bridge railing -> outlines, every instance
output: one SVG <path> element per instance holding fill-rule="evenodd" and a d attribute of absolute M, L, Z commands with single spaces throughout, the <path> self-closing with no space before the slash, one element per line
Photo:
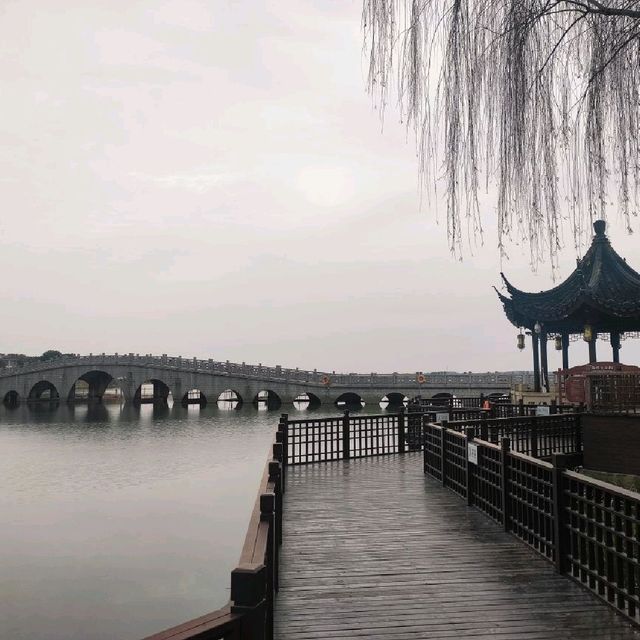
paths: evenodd
<path fill-rule="evenodd" d="M 580 463 L 579 450 L 571 454 L 553 453 L 549 462 L 512 450 L 510 438 L 504 437 L 497 443 L 478 438 L 474 425 L 468 426 L 464 432 L 453 430 L 444 425 L 426 424 L 424 428 L 424 471 L 484 513 L 556 566 L 557 571 L 570 577 L 609 604 L 636 624 L 640 624 L 640 495 L 567 469 Z"/>
<path fill-rule="evenodd" d="M 282 542 L 283 498 L 286 487 L 286 472 L 284 466 L 283 449 L 284 435 L 280 424 L 272 449 L 272 457 L 266 464 L 253 510 L 238 565 L 231 573 L 231 599 L 225 606 L 218 610 L 147 637 L 145 640 L 240 640 L 272 640 L 274 636 L 273 629 L 274 602 L 279 588 L 279 548 Z"/>

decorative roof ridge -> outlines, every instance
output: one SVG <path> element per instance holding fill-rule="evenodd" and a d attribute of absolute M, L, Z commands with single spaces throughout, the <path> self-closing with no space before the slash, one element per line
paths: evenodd
<path fill-rule="evenodd" d="M 513 295 L 513 293 L 522 294 L 527 293 L 525 292 L 520 290 L 510 283 L 510 281 L 506 278 L 505 274 L 501 270 L 500 275 L 508 291 Z M 496 291 L 497 293 L 497 288 Z"/>
<path fill-rule="evenodd" d="M 507 302 L 511 302 L 511 299 L 507 297 L 500 293 L 500 291 L 494 286 L 492 287 L 500 299 L 503 303 Z"/>
<path fill-rule="evenodd" d="M 584 282 L 584 277 L 579 267 L 564 280 L 553 288 L 539 292 L 525 291 L 519 289 L 512 285 L 501 272 L 501 275 L 505 283 L 510 294 L 513 295 L 525 297 L 536 297 L 556 294 L 566 288 L 570 288 L 570 287 L 579 275 L 581 282 Z"/>

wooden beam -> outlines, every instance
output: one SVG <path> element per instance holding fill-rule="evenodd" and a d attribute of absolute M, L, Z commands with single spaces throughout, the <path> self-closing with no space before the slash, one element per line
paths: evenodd
<path fill-rule="evenodd" d="M 597 332 L 594 330 L 592 334 L 592 339 L 588 342 L 589 350 L 589 364 L 597 362 L 596 346 L 597 338 Z"/>
<path fill-rule="evenodd" d="M 534 377 L 534 392 L 541 392 L 540 370 L 539 351 L 539 336 L 532 329 L 532 345 L 533 355 Z"/>
<path fill-rule="evenodd" d="M 548 369 L 547 346 L 547 336 L 546 332 L 542 332 L 540 336 L 541 346 L 541 356 L 542 378 L 542 384 L 546 392 L 549 392 L 549 380 Z"/>

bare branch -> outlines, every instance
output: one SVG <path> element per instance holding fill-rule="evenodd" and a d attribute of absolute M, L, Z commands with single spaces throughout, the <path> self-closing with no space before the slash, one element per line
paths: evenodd
<path fill-rule="evenodd" d="M 425 184 L 437 184 L 442 176 L 447 201 L 447 226 L 452 250 L 461 255 L 464 235 L 474 237 L 483 232 L 478 196 L 481 179 L 490 190 L 495 185 L 499 249 L 504 252 L 508 239 L 529 243 L 532 267 L 547 257 L 553 270 L 562 241 L 560 230 L 564 220 L 570 220 L 576 248 L 591 219 L 616 209 L 631 229 L 630 220 L 640 209 L 640 0 L 363 0 L 363 23 L 369 55 L 369 87 L 384 111 L 393 77 L 397 78 L 398 98 L 404 123 L 415 132 L 420 171 Z M 617 185 L 617 199 L 608 194 Z"/>

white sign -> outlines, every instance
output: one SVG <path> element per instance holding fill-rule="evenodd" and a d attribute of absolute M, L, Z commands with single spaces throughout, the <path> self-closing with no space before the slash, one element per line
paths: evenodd
<path fill-rule="evenodd" d="M 449 422 L 449 414 L 448 412 L 444 412 L 442 413 L 436 413 L 436 421 L 437 423 L 441 423 L 444 421 Z"/>
<path fill-rule="evenodd" d="M 550 407 L 545 405 L 540 405 L 536 407 L 536 415 L 539 416 L 549 416 L 550 414 Z"/>
<path fill-rule="evenodd" d="M 478 463 L 478 451 L 477 444 L 473 443 L 474 442 L 469 442 L 467 447 L 468 453 L 468 461 L 476 466 Z"/>

